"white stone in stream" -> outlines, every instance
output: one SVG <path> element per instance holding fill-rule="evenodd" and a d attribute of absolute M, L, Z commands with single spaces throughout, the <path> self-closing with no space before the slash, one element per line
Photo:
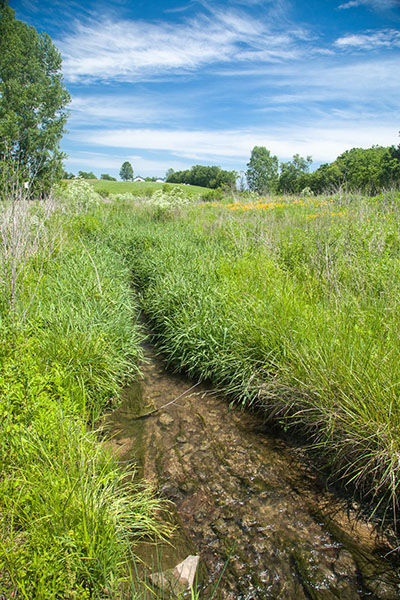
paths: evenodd
<path fill-rule="evenodd" d="M 192 588 L 194 581 L 199 561 L 199 556 L 189 555 L 187 558 L 172 569 L 169 569 L 161 573 L 154 573 L 150 575 L 150 580 L 157 586 L 165 591 L 171 592 L 178 595 Z"/>

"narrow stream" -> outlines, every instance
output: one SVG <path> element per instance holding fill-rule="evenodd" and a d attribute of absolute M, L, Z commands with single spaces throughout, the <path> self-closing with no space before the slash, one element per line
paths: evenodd
<path fill-rule="evenodd" d="M 400 572 L 382 557 L 391 549 L 378 539 L 371 526 L 356 519 L 354 513 L 347 511 L 343 502 L 324 489 L 317 477 L 299 457 L 299 453 L 269 432 L 260 416 L 229 409 L 226 399 L 211 392 L 202 384 L 189 391 L 194 382 L 167 372 L 151 343 L 146 343 L 142 380 L 126 390 L 123 402 L 108 418 L 107 430 L 113 436 L 112 444 L 121 459 L 135 465 L 145 480 L 154 482 L 162 496 L 175 503 L 178 528 L 172 547 L 164 547 L 159 559 L 162 569 L 172 568 L 190 554 L 199 554 L 201 559 L 200 580 L 202 598 L 208 599 L 225 566 L 223 575 L 214 598 L 236 600 L 286 599 L 290 600 L 347 599 L 363 598 L 389 600 L 400 598 Z M 143 544 L 138 553 L 151 569 L 155 550 Z M 155 407 L 160 407 L 177 398 L 175 402 L 146 418 L 136 418 Z"/>

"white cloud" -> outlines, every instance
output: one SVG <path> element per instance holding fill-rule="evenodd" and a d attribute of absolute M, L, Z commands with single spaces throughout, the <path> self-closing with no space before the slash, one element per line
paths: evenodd
<path fill-rule="evenodd" d="M 78 170 L 88 170 L 93 171 L 99 175 L 102 173 L 109 173 L 118 176 L 119 170 L 124 161 L 129 161 L 132 165 L 136 175 L 151 176 L 163 176 L 168 168 L 172 168 L 177 171 L 188 168 L 188 163 L 181 160 L 157 160 L 149 159 L 139 155 L 133 154 L 121 154 L 116 156 L 115 153 L 111 154 L 104 154 L 93 152 L 76 152 L 64 161 L 67 170 L 71 170 L 77 173 Z"/>
<path fill-rule="evenodd" d="M 400 47 L 400 31 L 392 29 L 387 29 L 383 30 L 369 30 L 362 34 L 350 34 L 340 38 L 335 41 L 335 46 L 342 48 L 354 48 L 362 50 L 369 50 L 381 48 L 393 48 Z"/>
<path fill-rule="evenodd" d="M 155 99 L 149 95 L 145 95 L 141 96 L 136 93 L 134 97 L 126 95 L 116 94 L 111 95 L 93 94 L 89 96 L 73 96 L 70 106 L 71 112 L 71 122 L 75 125 L 92 122 L 97 125 L 112 121 L 126 124 L 139 123 L 139 124 L 161 122 L 167 120 L 178 120 L 184 118 L 187 114 L 186 110 L 168 102 L 164 98 L 164 102 Z"/>
<path fill-rule="evenodd" d="M 98 17 L 95 21 L 77 22 L 75 31 L 57 43 L 63 55 L 63 70 L 66 78 L 72 81 L 101 79 L 106 80 L 137 81 L 156 76 L 161 77 L 172 73 L 185 74 L 207 65 L 220 62 L 236 62 L 244 60 L 275 60 L 286 57 L 288 52 L 292 58 L 299 43 L 307 38 L 307 32 L 299 28 L 288 29 L 278 36 L 277 31 L 240 11 L 213 9 L 209 15 L 204 14 L 181 23 L 132 21 L 114 20 L 108 17 Z"/>
<path fill-rule="evenodd" d="M 365 6 L 377 10 L 388 10 L 396 8 L 400 6 L 399 0 L 349 0 L 349 1 L 338 6 L 339 9 L 346 9 L 353 8 L 361 6 Z"/>
<path fill-rule="evenodd" d="M 340 119 L 332 119 L 327 125 L 326 118 L 307 127 L 301 126 L 293 128 L 286 127 L 262 130 L 203 130 L 198 131 L 155 129 L 133 129 L 98 131 L 94 133 L 89 131 L 79 133 L 75 138 L 86 142 L 104 146 L 123 148 L 136 151 L 141 150 L 167 152 L 179 157 L 194 161 L 199 160 L 223 164 L 228 161 L 245 164 L 253 147 L 257 145 L 265 146 L 282 159 L 287 159 L 297 152 L 303 155 L 311 154 L 316 161 L 332 161 L 345 150 L 354 147 L 368 147 L 374 144 L 390 145 L 397 143 L 397 132 L 395 124 L 381 123 L 373 123 L 366 121 L 354 121 L 351 127 L 343 126 Z"/>

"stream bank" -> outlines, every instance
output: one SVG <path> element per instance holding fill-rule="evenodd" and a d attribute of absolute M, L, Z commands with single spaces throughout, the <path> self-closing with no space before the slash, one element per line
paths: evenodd
<path fill-rule="evenodd" d="M 111 444 L 121 460 L 135 466 L 141 478 L 154 484 L 162 496 L 173 503 L 177 530 L 172 546 L 163 546 L 161 550 L 144 545 L 134 548 L 151 571 L 158 562 L 163 569 L 169 569 L 191 554 L 199 554 L 201 559 L 200 581 L 201 598 L 208 599 L 223 572 L 215 598 L 242 600 L 280 599 L 295 600 L 365 599 L 394 600 L 400 597 L 400 577 L 397 569 L 383 557 L 391 550 L 384 540 L 379 540 L 371 524 L 357 520 L 354 512 L 348 510 L 344 502 L 325 490 L 316 475 L 283 440 L 270 433 L 259 415 L 229 409 L 227 400 L 205 387 L 168 372 L 153 346 L 147 341 L 144 345 L 145 361 L 141 367 L 142 378 L 125 390 L 123 402 L 107 419 L 106 430 L 112 438 Z M 137 418 L 155 409 L 161 409 L 146 417 Z"/>

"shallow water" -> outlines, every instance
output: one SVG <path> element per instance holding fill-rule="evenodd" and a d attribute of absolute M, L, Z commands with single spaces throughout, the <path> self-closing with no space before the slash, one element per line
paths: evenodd
<path fill-rule="evenodd" d="M 136 465 L 140 475 L 157 486 L 162 496 L 172 501 L 176 509 L 175 520 L 179 524 L 172 547 L 153 548 L 144 544 L 135 549 L 152 570 L 152 563 L 161 562 L 161 569 L 171 568 L 190 554 L 200 554 L 201 565 L 199 586 L 202 590 L 202 598 L 209 598 L 224 569 L 215 598 L 240 600 L 279 599 L 298 600 L 363 598 L 389 600 L 400 598 L 400 575 L 395 566 L 382 558 L 391 548 L 383 541 L 378 539 L 371 525 L 356 520 L 354 512 L 348 509 L 344 502 L 325 490 L 317 477 L 301 458 L 300 453 L 269 432 L 260 416 L 229 409 L 226 399 L 209 391 L 202 384 L 186 392 L 195 383 L 169 373 L 151 345 L 145 347 L 146 362 L 142 365 L 143 380 L 126 390 L 124 400 L 108 419 L 106 428 L 113 436 L 112 445 L 122 460 Z M 177 398 L 174 402 L 145 418 L 136 418 Z"/>

